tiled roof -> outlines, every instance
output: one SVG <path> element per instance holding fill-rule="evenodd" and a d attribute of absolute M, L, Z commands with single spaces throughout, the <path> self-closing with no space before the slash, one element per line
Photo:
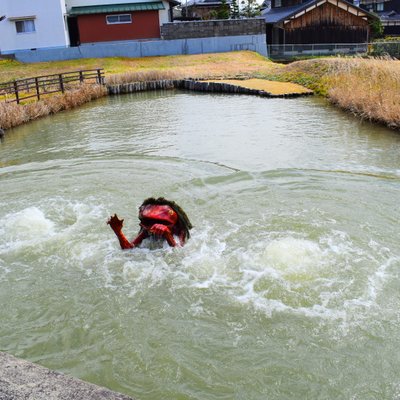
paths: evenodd
<path fill-rule="evenodd" d="M 316 2 L 316 0 L 311 0 L 307 2 L 288 7 L 281 7 L 273 8 L 266 10 L 261 14 L 265 19 L 267 23 L 276 23 L 281 21 L 292 15 L 293 15 L 310 5 Z"/>
<path fill-rule="evenodd" d="M 188 8 L 190 6 L 220 6 L 221 4 L 221 0 L 191 0 L 187 1 L 187 3 Z M 186 3 L 183 1 L 181 1 L 182 7 L 186 7 Z M 231 4 L 231 0 L 226 0 L 226 4 Z"/>
<path fill-rule="evenodd" d="M 377 13 L 382 21 L 399 21 L 400 19 L 400 14 L 395 11 L 387 11 L 383 12 L 379 12 Z"/>
<path fill-rule="evenodd" d="M 310 0 L 298 5 L 287 7 L 280 7 L 268 9 L 265 10 L 260 14 L 264 17 L 267 24 L 269 23 L 273 24 L 278 23 L 312 6 L 317 4 L 320 0 Z M 348 5 L 358 10 L 371 18 L 377 19 L 376 16 L 361 8 L 356 6 L 355 5 L 344 0 L 339 0 L 340 2 Z"/>

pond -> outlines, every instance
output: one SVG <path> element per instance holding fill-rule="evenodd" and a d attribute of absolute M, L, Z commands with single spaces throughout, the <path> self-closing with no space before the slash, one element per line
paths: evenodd
<path fill-rule="evenodd" d="M 0 147 L 0 350 L 143 400 L 168 399 L 220 400 L 225 399 L 392 399 L 399 396 L 400 298 L 400 201 L 400 135 L 385 128 L 362 122 L 316 98 L 278 99 L 172 91 L 142 93 L 104 99 L 9 131 Z M 137 209 L 148 196 L 162 196 L 176 201 L 188 214 L 194 226 L 190 241 L 182 248 L 120 250 L 117 239 L 105 222 L 114 213 L 125 219 L 124 231 L 130 239 L 138 232 Z"/>

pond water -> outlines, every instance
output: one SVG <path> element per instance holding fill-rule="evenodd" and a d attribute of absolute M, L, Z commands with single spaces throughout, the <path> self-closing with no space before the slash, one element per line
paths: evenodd
<path fill-rule="evenodd" d="M 174 92 L 154 92 L 107 98 L 9 131 L 0 146 L 0 350 L 132 396 L 140 400 L 173 399 L 392 399 L 400 397 L 400 233 L 400 135 L 382 127 L 363 123 L 317 99 L 268 99 L 255 97 Z M 124 232 L 131 238 L 138 232 L 137 207 L 148 196 L 163 196 L 177 201 L 188 214 L 194 226 L 191 239 L 184 248 L 120 250 L 117 239 L 105 222 L 113 212 L 125 219 Z"/>

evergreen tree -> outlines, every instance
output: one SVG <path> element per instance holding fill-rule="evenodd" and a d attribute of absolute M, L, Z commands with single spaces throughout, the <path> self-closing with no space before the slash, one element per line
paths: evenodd
<path fill-rule="evenodd" d="M 260 7 L 257 2 L 256 0 L 243 0 L 241 3 L 243 7 L 242 10 L 242 15 L 249 18 L 254 17 L 258 15 L 260 15 Z"/>
<path fill-rule="evenodd" d="M 375 40 L 383 37 L 384 35 L 383 36 L 384 29 L 381 21 L 378 15 L 375 14 L 377 18 L 370 21 L 369 23 L 371 35 L 370 40 Z"/>
<path fill-rule="evenodd" d="M 227 0 L 221 0 L 221 4 L 217 12 L 217 18 L 220 19 L 229 19 L 230 13 L 230 8 L 226 1 Z"/>
<path fill-rule="evenodd" d="M 237 0 L 232 0 L 231 7 L 231 18 L 234 19 L 238 19 L 240 17 L 240 13 L 239 6 Z"/>

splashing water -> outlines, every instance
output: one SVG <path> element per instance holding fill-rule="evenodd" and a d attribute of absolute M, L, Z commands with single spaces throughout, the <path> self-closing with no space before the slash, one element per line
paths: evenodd
<path fill-rule="evenodd" d="M 200 399 L 396 398 L 400 317 L 399 288 L 400 254 L 398 226 L 399 137 L 380 127 L 362 124 L 312 99 L 282 101 L 230 96 L 149 93 L 109 99 L 15 129 L 0 146 L 0 304 L 0 349 L 141 399 L 187 398 Z M 137 206 L 148 196 L 164 196 L 181 204 L 193 223 L 192 237 L 184 248 L 136 249 L 122 252 L 106 221 L 113 212 L 125 219 L 124 232 L 132 239 L 138 231 Z"/>

